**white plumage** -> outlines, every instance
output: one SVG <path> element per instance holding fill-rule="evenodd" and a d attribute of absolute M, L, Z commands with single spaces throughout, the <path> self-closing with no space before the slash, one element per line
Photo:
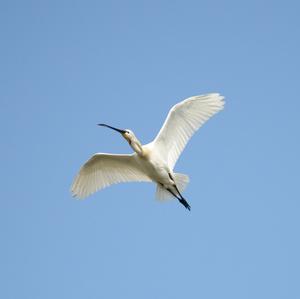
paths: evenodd
<path fill-rule="evenodd" d="M 137 182 L 146 181 L 151 181 L 148 176 L 141 171 L 135 158 L 135 154 L 129 155 L 119 155 L 113 154 L 97 153 L 92 156 L 82 167 L 72 186 L 72 193 L 80 198 L 84 198 L 97 191 L 104 188 L 117 183 L 137 181 Z"/>
<path fill-rule="evenodd" d="M 95 192 L 112 184 L 124 182 L 130 182 L 134 181 L 141 182 L 153 182 L 157 183 L 157 190 L 156 194 L 159 199 L 163 200 L 171 196 L 176 197 L 187 209 L 191 208 L 181 194 L 189 181 L 188 176 L 172 172 L 179 157 L 192 135 L 212 116 L 224 107 L 224 97 L 216 93 L 209 94 L 191 97 L 173 106 L 170 111 L 161 129 L 156 137 L 151 143 L 144 145 L 141 144 L 132 131 L 119 129 L 103 124 L 98 125 L 105 126 L 121 133 L 135 152 L 129 155 L 120 155 L 100 153 L 95 154 L 83 165 L 75 179 L 71 188 L 73 195 L 79 198 L 84 198 Z"/>

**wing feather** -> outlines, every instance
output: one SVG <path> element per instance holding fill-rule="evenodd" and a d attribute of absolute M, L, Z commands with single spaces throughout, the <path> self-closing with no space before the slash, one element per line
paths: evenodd
<path fill-rule="evenodd" d="M 139 182 L 144 181 L 146 182 L 151 180 L 140 168 L 136 160 L 135 154 L 131 155 L 119 155 L 111 154 L 97 153 L 90 158 L 81 168 L 78 174 L 75 178 L 71 188 L 71 191 L 74 196 L 82 199 L 101 189 L 117 183 L 137 181 Z"/>
<path fill-rule="evenodd" d="M 172 107 L 160 131 L 154 140 L 154 147 L 168 162 L 170 169 L 173 169 L 181 153 L 184 149 L 187 143 L 192 136 L 208 119 L 219 111 L 223 109 L 224 105 L 224 97 L 215 92 L 211 94 L 201 95 L 188 98 Z"/>

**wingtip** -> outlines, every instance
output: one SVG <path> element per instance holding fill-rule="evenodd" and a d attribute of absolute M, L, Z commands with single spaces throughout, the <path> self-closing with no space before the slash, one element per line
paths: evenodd
<path fill-rule="evenodd" d="M 77 194 L 76 194 L 72 192 L 71 191 L 71 195 L 73 199 L 78 200 L 80 199 Z"/>
<path fill-rule="evenodd" d="M 70 190 L 72 198 L 76 199 L 74 200 L 78 200 L 78 201 L 83 199 L 83 198 L 80 194 L 76 193 L 76 191 L 72 189 Z"/>

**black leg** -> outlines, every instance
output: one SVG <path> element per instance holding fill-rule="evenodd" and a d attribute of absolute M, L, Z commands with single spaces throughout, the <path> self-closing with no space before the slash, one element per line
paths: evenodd
<path fill-rule="evenodd" d="M 180 197 L 176 196 L 170 189 L 167 189 L 172 195 L 178 199 L 180 203 L 184 205 L 184 207 L 188 209 L 189 210 L 191 210 L 191 208 L 187 201 L 184 198 L 181 194 L 176 185 L 173 177 L 170 172 L 169 174 L 168 172 L 169 177 L 174 183 L 174 185 L 173 185 L 175 188 Z"/>
<path fill-rule="evenodd" d="M 167 189 L 174 197 L 178 199 L 181 204 L 184 205 L 185 208 L 189 210 L 191 210 L 191 208 L 187 201 L 181 196 L 181 198 L 179 197 L 173 192 L 172 191 L 171 189 Z"/>
<path fill-rule="evenodd" d="M 191 209 L 191 208 L 187 201 L 183 198 L 178 200 L 180 201 L 179 202 L 183 205 L 184 205 L 184 207 L 190 211 Z"/>
<path fill-rule="evenodd" d="M 174 186 L 174 187 L 178 193 L 182 200 L 183 199 L 184 199 L 177 187 L 175 183 Z"/>

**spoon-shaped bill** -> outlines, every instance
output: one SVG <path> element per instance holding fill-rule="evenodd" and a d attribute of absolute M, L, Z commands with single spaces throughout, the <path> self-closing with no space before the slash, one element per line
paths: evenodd
<path fill-rule="evenodd" d="M 118 132 L 122 134 L 126 133 L 126 131 L 124 130 L 113 127 L 106 124 L 98 124 L 98 126 L 103 126 L 109 128 Z"/>

